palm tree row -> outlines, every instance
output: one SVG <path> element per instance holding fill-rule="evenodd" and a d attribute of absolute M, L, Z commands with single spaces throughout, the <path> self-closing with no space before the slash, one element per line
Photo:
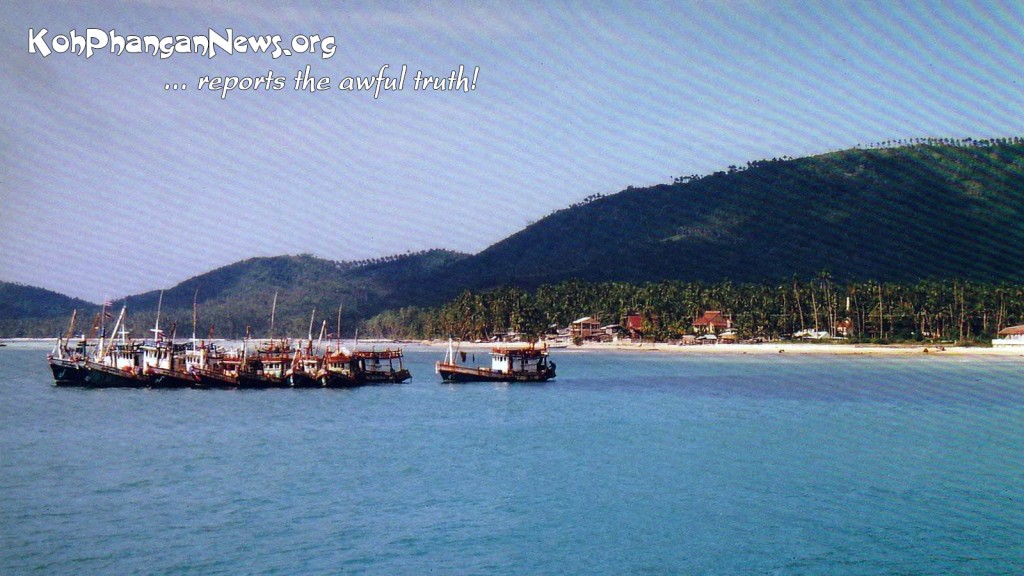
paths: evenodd
<path fill-rule="evenodd" d="M 643 318 L 645 336 L 657 339 L 670 339 L 692 332 L 692 322 L 707 310 L 718 310 L 731 317 L 742 338 L 779 339 L 803 330 L 816 330 L 857 340 L 886 341 L 930 341 L 983 342 L 991 339 L 1004 327 L 1024 322 L 1024 285 L 976 283 L 959 280 L 918 282 L 912 284 L 867 282 L 835 282 L 827 272 L 809 280 L 795 279 L 785 282 L 749 284 L 668 281 L 642 284 L 572 281 L 542 286 L 532 292 L 517 288 L 502 288 L 486 291 L 466 291 L 447 304 L 433 309 L 406 308 L 378 315 L 364 324 L 367 332 L 378 336 L 437 338 L 452 334 L 462 338 L 483 339 L 513 331 L 537 337 L 553 326 L 562 328 L 580 316 L 593 316 L 608 324 L 617 323 L 627 314 L 636 313 Z"/>

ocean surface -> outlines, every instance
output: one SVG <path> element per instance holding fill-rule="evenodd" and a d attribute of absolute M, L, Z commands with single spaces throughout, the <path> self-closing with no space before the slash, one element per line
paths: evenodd
<path fill-rule="evenodd" d="M 701 355 L 552 351 L 560 376 L 544 385 L 442 384 L 432 370 L 442 348 L 406 348 L 410 383 L 346 390 L 99 390 L 54 388 L 44 359 L 49 347 L 16 342 L 0 349 L 0 574 L 726 574 L 1024 574 L 1024 358 Z"/>

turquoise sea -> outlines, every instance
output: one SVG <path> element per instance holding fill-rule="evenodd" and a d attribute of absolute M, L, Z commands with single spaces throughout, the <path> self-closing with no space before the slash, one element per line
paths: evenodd
<path fill-rule="evenodd" d="M 56 389 L 45 363 L 46 346 L 16 343 L 0 349 L 0 573 L 5 574 L 923 574 L 1024 574 L 1024 358 L 688 355 L 554 351 L 558 380 L 538 385 L 442 384 L 432 370 L 442 348 L 408 348 L 411 383 L 345 390 L 195 391 Z"/>

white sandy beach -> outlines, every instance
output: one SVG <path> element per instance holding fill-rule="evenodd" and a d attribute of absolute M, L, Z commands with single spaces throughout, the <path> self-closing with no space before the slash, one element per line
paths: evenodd
<path fill-rule="evenodd" d="M 1024 357 L 1024 346 L 983 347 L 979 346 L 958 346 L 946 344 L 896 345 L 874 345 L 862 344 L 786 342 L 780 341 L 754 344 L 737 343 L 733 344 L 673 345 L 665 343 L 636 342 L 603 343 L 587 342 L 579 346 L 571 344 L 564 348 L 551 348 L 556 352 L 598 353 L 603 352 L 642 352 L 698 355 L 763 354 L 840 355 L 870 355 L 903 356 L 917 355 L 964 356 Z M 361 348 L 375 348 L 419 346 L 442 348 L 448 345 L 447 340 L 394 342 L 383 340 L 367 340 L 356 343 L 349 341 L 346 345 Z M 55 339 L 19 338 L 2 339 L 7 346 L 14 348 L 47 348 L 53 346 Z M 459 350 L 489 350 L 495 343 L 462 341 L 453 343 Z M 241 341 L 217 340 L 226 344 L 240 345 Z M 509 344 L 514 346 L 523 344 Z"/>
<path fill-rule="evenodd" d="M 968 347 L 943 344 L 899 345 L 835 344 L 792 342 L 776 342 L 749 344 L 672 345 L 664 343 L 599 343 L 587 342 L 580 346 L 570 345 L 565 348 L 551 349 L 558 352 L 647 352 L 702 355 L 715 354 L 781 354 L 848 355 L 875 355 L 898 356 L 919 355 L 1024 357 L 1024 346 L 984 347 Z M 463 350 L 485 350 L 493 347 L 494 343 L 456 342 L 455 346 Z M 421 343 L 431 346 L 447 346 L 447 341 L 426 341 Z"/>

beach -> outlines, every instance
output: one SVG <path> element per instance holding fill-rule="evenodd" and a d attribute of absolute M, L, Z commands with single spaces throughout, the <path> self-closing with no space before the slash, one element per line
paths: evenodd
<path fill-rule="evenodd" d="M 558 352 L 599 352 L 604 351 L 627 352 L 631 351 L 694 355 L 765 354 L 838 355 L 907 356 L 911 355 L 1024 357 L 1024 346 L 983 347 L 979 346 L 958 346 L 950 344 L 886 345 L 836 343 L 816 343 L 781 341 L 761 343 L 711 344 L 697 345 L 678 345 L 661 342 L 623 342 L 606 343 L 586 342 L 581 345 L 572 344 L 564 348 L 551 348 Z M 487 350 L 497 344 L 488 342 L 463 342 L 453 344 L 460 350 Z M 425 341 L 421 343 L 430 346 L 447 346 L 447 341 Z"/>
<path fill-rule="evenodd" d="M 920 355 L 986 357 L 1024 357 L 1024 345 L 995 347 L 977 346 L 961 346 L 945 343 L 879 345 L 875 344 L 819 343 L 781 341 L 758 343 L 679 345 L 662 342 L 639 342 L 620 341 L 607 343 L 585 342 L 581 345 L 570 344 L 566 347 L 550 348 L 557 352 L 649 352 L 691 355 L 769 354 L 901 356 Z M 363 349 L 374 348 L 421 346 L 436 348 L 448 346 L 448 340 L 423 340 L 411 341 L 403 340 L 370 339 L 357 342 L 345 341 L 347 346 Z M 5 344 L 17 347 L 42 348 L 53 345 L 55 339 L 23 338 L 10 338 L 2 340 Z M 496 346 L 525 346 L 525 343 L 505 343 L 456 341 L 453 345 L 459 350 L 488 350 Z M 241 345 L 241 340 L 218 340 L 229 347 Z"/>

